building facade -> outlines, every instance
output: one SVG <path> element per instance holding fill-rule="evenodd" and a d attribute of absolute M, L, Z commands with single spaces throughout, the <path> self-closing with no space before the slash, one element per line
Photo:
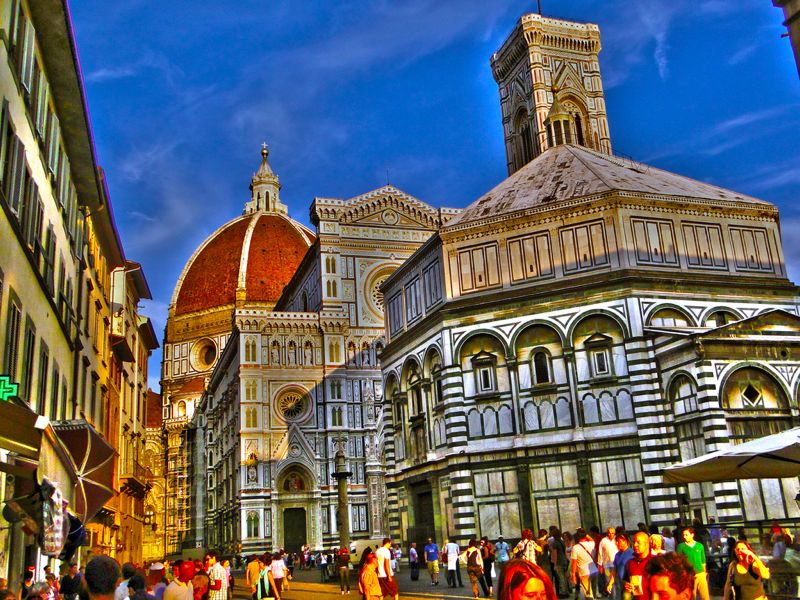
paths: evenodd
<path fill-rule="evenodd" d="M 319 548 L 336 542 L 340 525 L 336 521 L 336 484 L 332 477 L 334 452 L 342 444 L 348 457 L 351 532 L 357 538 L 381 537 L 386 526 L 383 469 L 378 446 L 381 389 L 378 356 L 382 349 L 383 303 L 377 287 L 441 225 L 443 213 L 390 186 L 347 200 L 316 198 L 310 210 L 317 234 L 291 223 L 307 242 L 304 249 L 273 224 L 289 222 L 279 196 L 280 184 L 269 166 L 266 152 L 251 185 L 251 198 L 240 221 L 257 223 L 242 255 L 248 255 L 247 276 L 240 275 L 231 331 L 189 424 L 183 428 L 186 444 L 180 451 L 189 462 L 187 487 L 193 503 L 184 547 L 210 547 L 229 553 L 284 547 L 298 549 L 305 542 Z M 277 260 L 263 257 L 266 242 L 272 252 L 299 246 L 303 251 L 271 302 L 259 291 Z M 230 226 L 226 225 L 200 248 L 199 253 L 212 252 Z M 187 284 L 185 278 L 175 296 L 180 299 Z"/>
<path fill-rule="evenodd" d="M 142 274 L 132 275 L 131 294 L 114 313 L 112 273 L 129 269 L 111 211 L 105 178 L 97 163 L 68 10 L 63 2 L 29 2 L 17 0 L 0 3 L 1 36 L 0 87 L 4 104 L 0 118 L 0 204 L 2 208 L 0 224 L 0 345 L 3 349 L 0 373 L 17 386 L 17 400 L 52 423 L 42 430 L 70 474 L 57 479 L 73 512 L 100 522 L 87 526 L 98 531 L 108 525 L 106 536 L 93 536 L 88 552 L 117 552 L 109 537 L 118 529 L 108 520 L 109 514 L 133 515 L 136 510 L 118 509 L 121 479 L 109 470 L 107 485 L 111 513 L 86 514 L 73 486 L 85 474 L 65 431 L 84 431 L 116 449 L 121 437 L 120 401 L 131 402 L 146 381 L 146 359 L 157 344 L 148 320 L 138 314 L 137 299 L 149 296 Z M 14 581 L 26 565 L 43 563 L 48 559 L 36 551 L 35 537 L 16 533 L 21 525 L 4 523 L 0 535 L 3 548 L 0 573 Z M 1 461 L 16 476 L 0 481 L 0 492 L 5 500 L 24 493 L 18 467 L 22 458 L 17 450 L 3 451 Z M 121 340 L 130 353 L 120 359 Z M 144 282 L 144 291 L 132 289 L 138 281 Z M 12 440 L 23 432 L 14 430 L 7 437 Z M 43 442 L 40 460 L 47 459 Z M 120 395 L 120 380 L 128 382 Z"/>
<path fill-rule="evenodd" d="M 166 518 L 166 479 L 164 455 L 164 445 L 162 401 L 160 395 L 152 390 L 148 390 L 146 406 L 145 439 L 143 457 L 143 467 L 149 471 L 152 476 L 150 480 L 151 487 L 145 499 L 143 526 L 143 539 L 142 562 L 161 561 L 166 554 L 166 532 L 165 528 Z"/>
<path fill-rule="evenodd" d="M 777 209 L 769 203 L 610 155 L 609 137 L 565 136 L 587 117 L 569 106 L 564 87 L 555 90 L 544 124 L 563 121 L 561 137 L 544 132 L 543 152 L 519 168 L 515 144 L 507 143 L 510 177 L 455 216 L 382 285 L 387 309 L 387 344 L 381 357 L 384 393 L 384 445 L 391 534 L 404 541 L 420 541 L 430 535 L 462 541 L 481 535 L 517 537 L 522 528 L 635 525 L 641 521 L 665 526 L 677 518 L 745 520 L 797 517 L 798 480 L 758 480 L 677 487 L 663 483 L 661 470 L 676 462 L 798 424 L 800 317 L 797 288 L 787 279 Z M 499 52 L 508 54 L 531 18 L 525 18 Z M 573 41 L 567 34 L 558 47 L 585 48 L 581 28 Z M 507 142 L 520 132 L 508 126 L 506 107 L 502 108 Z M 559 31 L 574 30 L 573 23 L 547 21 Z M 535 106 L 540 93 L 533 87 L 525 101 Z M 508 101 L 501 79 L 501 103 Z"/>

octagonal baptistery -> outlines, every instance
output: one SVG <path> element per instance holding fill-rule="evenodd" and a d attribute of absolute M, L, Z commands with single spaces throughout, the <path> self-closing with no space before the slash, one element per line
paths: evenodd
<path fill-rule="evenodd" d="M 316 238 L 314 232 L 288 216 L 286 207 L 279 199 L 280 183 L 268 164 L 268 152 L 265 147 L 262 151 L 262 162 L 251 183 L 251 199 L 246 203 L 243 215 L 224 224 L 205 240 L 189 259 L 178 281 L 170 304 L 165 337 L 162 370 L 162 390 L 167 421 L 184 421 L 191 417 L 194 405 L 205 386 L 205 382 L 221 353 L 232 329 L 232 311 L 238 306 L 249 304 L 270 309 L 277 301 Z"/>

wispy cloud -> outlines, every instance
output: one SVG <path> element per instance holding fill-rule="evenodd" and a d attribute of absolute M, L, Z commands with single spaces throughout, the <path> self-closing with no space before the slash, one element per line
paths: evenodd
<path fill-rule="evenodd" d="M 161 54 L 146 49 L 137 60 L 127 64 L 101 67 L 89 73 L 86 77 L 87 83 L 102 83 L 143 75 L 150 71 L 158 71 L 162 73 L 170 84 L 174 83 L 175 77 L 181 73 L 180 69 Z"/>
<path fill-rule="evenodd" d="M 118 166 L 119 170 L 126 179 L 133 182 L 141 181 L 143 177 L 147 177 L 151 176 L 158 166 L 163 165 L 168 157 L 173 154 L 180 142 L 176 140 L 161 140 L 155 142 L 151 145 L 134 149 L 124 156 L 124 157 Z"/>
<path fill-rule="evenodd" d="M 743 46 L 733 54 L 730 57 L 727 61 L 729 65 L 734 66 L 746 61 L 760 46 L 760 42 L 757 38 L 756 40 Z"/>
<path fill-rule="evenodd" d="M 648 0 L 644 2 L 630 2 L 626 0 L 619 0 L 607 12 L 609 19 L 603 30 L 606 64 L 604 75 L 604 88 L 611 89 L 624 83 L 636 68 L 650 60 L 654 62 L 663 81 L 669 77 L 670 49 L 669 37 L 676 20 L 694 17 L 704 19 L 719 19 L 754 6 L 757 0 L 739 0 L 732 2 L 721 0 Z M 737 59 L 744 61 L 744 54 Z"/>
<path fill-rule="evenodd" d="M 644 162 L 652 162 L 669 157 L 693 153 L 708 156 L 716 156 L 746 144 L 757 138 L 774 133 L 786 127 L 786 115 L 794 110 L 792 106 L 782 105 L 746 112 L 731 118 L 723 120 L 682 139 L 677 143 L 663 148 L 657 153 L 645 158 Z"/>
<path fill-rule="evenodd" d="M 87 75 L 86 80 L 91 83 L 109 81 L 126 78 L 135 75 L 139 70 L 137 66 L 133 65 L 129 65 L 127 66 L 101 68 Z"/>

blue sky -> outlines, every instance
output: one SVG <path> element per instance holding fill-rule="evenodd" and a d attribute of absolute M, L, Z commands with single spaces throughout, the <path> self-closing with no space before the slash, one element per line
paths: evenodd
<path fill-rule="evenodd" d="M 270 144 L 270 160 L 283 185 L 282 199 L 295 219 L 308 224 L 308 207 L 315 196 L 348 198 L 384 185 L 388 181 L 431 205 L 463 207 L 506 177 L 498 94 L 487 62 L 523 14 L 536 9 L 534 0 L 238 1 L 73 0 L 71 7 L 100 164 L 105 168 L 117 221 L 128 258 L 142 262 L 155 299 L 146 306 L 160 336 L 175 282 L 194 249 L 220 225 L 241 213 L 264 139 Z M 795 202 L 800 185 L 800 84 L 780 12 L 766 0 L 542 0 L 544 15 L 599 23 L 603 45 L 601 60 L 613 149 L 656 166 L 774 202 L 781 208 L 784 244 L 793 279 L 800 279 L 800 206 Z M 158 354 L 151 364 L 151 386 L 158 390 Z"/>

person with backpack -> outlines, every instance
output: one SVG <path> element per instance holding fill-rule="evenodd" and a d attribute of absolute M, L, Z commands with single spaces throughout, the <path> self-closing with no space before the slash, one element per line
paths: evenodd
<path fill-rule="evenodd" d="M 529 529 L 524 529 L 521 534 L 521 539 L 512 552 L 515 556 L 536 564 L 536 553 L 542 553 L 542 549 L 532 538 L 532 531 Z"/>
<path fill-rule="evenodd" d="M 478 586 L 478 582 L 482 581 L 484 569 L 482 557 L 476 540 L 473 538 L 469 540 L 467 549 L 461 554 L 460 561 L 467 566 L 467 571 L 471 584 L 474 599 L 479 598 Z"/>
<path fill-rule="evenodd" d="M 576 542 L 573 546 L 571 557 L 571 580 L 574 585 L 579 582 L 580 586 L 578 597 L 593 598 L 594 581 L 599 571 L 596 564 L 594 556 L 595 552 L 595 542 L 591 537 L 583 528 L 579 528 L 575 535 Z"/>

